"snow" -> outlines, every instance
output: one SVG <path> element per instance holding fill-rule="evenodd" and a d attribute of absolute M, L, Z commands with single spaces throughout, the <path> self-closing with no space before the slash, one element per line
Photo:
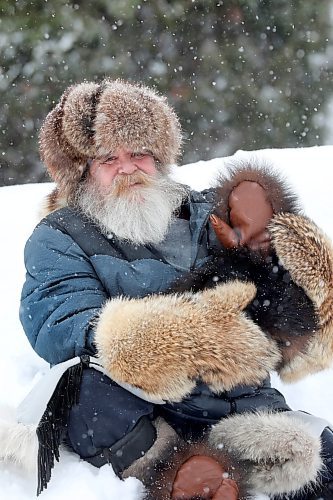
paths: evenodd
<path fill-rule="evenodd" d="M 0 252 L 1 279 L 0 284 L 1 308 L 0 313 L 1 335 L 0 370 L 0 405 L 17 406 L 32 387 L 48 368 L 47 364 L 36 355 L 26 339 L 18 318 L 20 290 L 24 279 L 23 250 L 25 242 L 38 221 L 38 210 L 41 200 L 53 188 L 51 183 L 13 186 L 0 188 L 0 210 L 2 214 L 0 225 L 0 233 L 3 237 Z M 333 174 L 332 164 L 333 146 L 322 146 L 309 148 L 264 150 L 257 152 L 238 151 L 236 155 L 244 157 L 257 155 L 268 159 L 273 162 L 278 170 L 282 172 L 299 196 L 305 213 L 309 216 L 333 239 L 333 198 L 332 194 Z M 70 500 L 78 496 L 81 500 L 101 500 L 120 497 L 126 500 L 142 499 L 142 486 L 136 479 L 130 478 L 123 482 L 116 478 L 110 466 L 97 469 L 82 461 L 74 454 L 63 452 L 60 463 L 56 464 L 51 481 L 47 489 L 40 496 L 41 500 L 51 500 L 55 499 Z M 282 392 L 293 409 L 301 409 L 327 419 L 333 422 L 333 386 L 332 382 L 333 368 L 309 377 L 298 383 L 286 386 L 273 374 L 273 385 Z M 34 476 L 13 464 L 1 464 L 0 465 L 0 499 L 30 500 L 35 498 L 36 481 Z M 218 158 L 208 161 L 202 161 L 175 169 L 173 174 L 176 179 L 191 185 L 195 189 L 207 188 L 217 172 L 224 167 L 225 159 Z"/>

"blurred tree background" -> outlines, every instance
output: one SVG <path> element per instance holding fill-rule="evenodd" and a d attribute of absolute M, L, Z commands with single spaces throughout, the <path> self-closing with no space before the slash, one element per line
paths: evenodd
<path fill-rule="evenodd" d="M 232 154 L 237 149 L 256 149 L 268 147 L 293 147 L 325 144 L 327 133 L 327 106 L 332 97 L 332 74 L 333 58 L 331 0 L 280 0 L 275 2 L 267 0 L 78 0 L 74 1 L 50 0 L 0 0 L 0 40 L 1 62 L 0 84 L 1 100 L 1 150 L 0 185 L 47 180 L 38 156 L 38 131 L 45 116 L 68 85 L 85 80 L 101 80 L 105 75 L 143 82 L 166 94 L 180 116 L 185 135 L 183 163 Z"/>

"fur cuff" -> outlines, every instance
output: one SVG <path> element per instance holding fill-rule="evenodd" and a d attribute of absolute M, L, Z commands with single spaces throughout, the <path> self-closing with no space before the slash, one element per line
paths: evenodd
<path fill-rule="evenodd" d="M 289 272 L 294 282 L 302 288 L 312 301 L 317 311 L 319 323 L 319 329 L 308 341 L 306 346 L 278 371 L 284 382 L 294 382 L 307 375 L 331 367 L 333 360 L 333 247 L 326 235 L 310 220 L 304 216 L 289 214 L 281 214 L 274 217 L 269 227 L 273 245 L 282 264 Z"/>
<path fill-rule="evenodd" d="M 216 181 L 216 209 L 213 211 L 223 220 L 229 224 L 229 204 L 228 206 L 229 197 L 234 188 L 244 181 L 249 181 L 258 183 L 265 191 L 274 213 L 286 212 L 295 213 L 300 213 L 298 199 L 281 175 L 275 171 L 269 161 L 253 157 L 249 159 L 234 159 L 230 161 L 226 173 L 220 173 Z"/>
<path fill-rule="evenodd" d="M 255 285 L 236 281 L 215 287 L 194 295 L 190 294 L 162 296 L 153 296 L 141 299 L 120 298 L 109 301 L 102 311 L 96 326 L 95 339 L 101 363 L 112 379 L 121 383 L 127 383 L 139 388 L 151 397 L 175 401 L 179 401 L 193 389 L 196 379 L 200 378 L 216 391 L 229 390 L 238 385 L 256 384 L 261 382 L 280 360 L 280 354 L 274 341 L 268 339 L 258 326 L 257 326 L 241 312 L 253 298 L 256 292 Z"/>
<path fill-rule="evenodd" d="M 169 424 L 167 424 L 160 416 L 153 422 L 156 430 L 156 441 L 152 446 L 142 457 L 138 459 L 122 473 L 122 478 L 135 477 L 141 481 L 148 488 L 153 486 L 157 481 L 159 464 L 164 461 L 168 462 L 175 452 L 183 443 L 178 435 Z"/>
<path fill-rule="evenodd" d="M 212 428 L 209 438 L 210 444 L 217 448 L 224 448 L 237 456 L 239 460 L 252 464 L 252 470 L 249 483 L 252 490 L 256 493 L 271 495 L 291 494 L 307 488 L 312 488 L 322 467 L 320 439 L 312 432 L 308 424 L 286 412 L 271 414 L 264 413 L 236 415 L 221 421 Z"/>

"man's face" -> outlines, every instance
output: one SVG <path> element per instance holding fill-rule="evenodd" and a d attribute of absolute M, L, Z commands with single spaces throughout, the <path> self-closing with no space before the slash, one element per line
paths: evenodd
<path fill-rule="evenodd" d="M 132 175 L 143 173 L 153 177 L 158 172 L 155 164 L 155 160 L 151 153 L 139 151 L 139 152 L 130 151 L 120 148 L 107 157 L 102 159 L 94 159 L 91 164 L 90 169 L 90 177 L 94 179 L 97 183 L 99 185 L 106 188 L 111 187 L 115 180 L 121 177 L 133 176 L 133 182 L 128 182 L 125 189 L 134 190 L 140 187 L 141 182 L 137 180 L 140 176 Z"/>
<path fill-rule="evenodd" d="M 105 234 L 113 233 L 119 238 L 127 240 L 137 244 L 157 243 L 162 241 L 166 234 L 176 209 L 177 210 L 188 193 L 186 188 L 170 179 L 168 175 L 157 170 L 154 157 L 150 153 L 129 151 L 120 148 L 107 158 L 96 159 L 91 162 L 88 176 L 82 181 L 78 187 L 76 203 L 86 214 L 96 221 Z"/>

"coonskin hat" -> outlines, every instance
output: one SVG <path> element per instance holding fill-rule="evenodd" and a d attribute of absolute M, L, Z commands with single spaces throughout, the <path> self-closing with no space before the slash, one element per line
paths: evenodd
<path fill-rule="evenodd" d="M 119 80 L 104 80 L 101 84 L 89 82 L 79 84 L 69 87 L 62 96 L 58 104 L 47 116 L 40 133 L 40 153 L 50 175 L 57 184 L 58 194 L 66 201 L 73 195 L 86 167 L 88 159 L 103 157 L 121 146 L 134 151 L 149 150 L 158 161 L 159 171 L 167 172 L 170 164 L 175 163 L 180 152 L 181 142 L 181 131 L 178 118 L 165 99 L 148 87 Z"/>

